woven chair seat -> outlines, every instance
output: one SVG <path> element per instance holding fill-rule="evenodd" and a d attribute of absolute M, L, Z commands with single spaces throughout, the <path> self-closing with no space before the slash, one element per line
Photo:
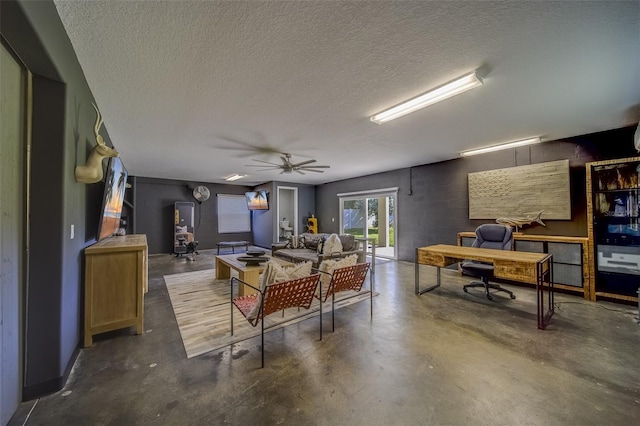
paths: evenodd
<path fill-rule="evenodd" d="M 251 295 L 243 296 L 237 297 L 239 298 L 234 299 L 233 303 L 239 310 L 246 319 L 249 313 L 255 305 L 257 303 L 259 303 L 259 294 L 253 294 Z M 257 325 L 257 321 L 254 323 L 249 322 L 255 327 Z"/>

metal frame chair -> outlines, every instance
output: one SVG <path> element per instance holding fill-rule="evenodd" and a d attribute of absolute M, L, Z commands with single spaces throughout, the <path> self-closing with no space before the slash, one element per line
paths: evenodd
<path fill-rule="evenodd" d="M 258 288 L 243 281 L 236 277 L 232 277 L 230 281 L 232 298 L 231 309 L 231 335 L 233 335 L 233 307 L 234 305 L 254 328 L 260 321 L 261 325 L 261 368 L 264 368 L 264 318 L 272 313 L 294 307 L 309 309 L 315 296 L 320 280 L 320 274 L 313 274 L 308 276 L 287 281 L 270 284 L 262 291 Z M 233 288 L 234 280 L 251 288 L 256 290 L 258 293 L 233 298 Z M 261 304 L 255 319 L 249 319 L 248 316 L 256 304 Z M 320 306 L 320 341 L 322 338 L 322 306 Z"/>
<path fill-rule="evenodd" d="M 335 308 L 335 294 L 339 292 L 351 290 L 358 292 L 362 290 L 368 272 L 370 268 L 370 263 L 360 263 L 358 264 L 336 269 L 331 273 L 317 270 L 321 273 L 331 275 L 331 280 L 324 293 L 322 291 L 322 286 L 320 286 L 320 291 L 316 296 L 320 301 L 321 306 L 331 295 L 332 332 L 335 328 L 334 314 Z M 371 320 L 373 317 L 373 305 L 372 300 L 374 288 L 372 275 L 369 273 L 370 281 L 370 300 Z"/>

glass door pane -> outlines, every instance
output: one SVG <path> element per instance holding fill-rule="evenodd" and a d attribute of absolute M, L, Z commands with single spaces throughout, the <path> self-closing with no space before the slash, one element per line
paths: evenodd
<path fill-rule="evenodd" d="M 357 238 L 366 237 L 367 233 L 366 206 L 366 201 L 363 197 L 362 199 L 355 199 L 345 200 L 342 204 L 342 223 L 343 229 L 342 233 L 354 235 Z"/>
<path fill-rule="evenodd" d="M 372 238 L 376 245 L 376 255 L 382 257 L 397 259 L 395 232 L 395 195 L 387 195 L 377 197 L 369 197 L 365 196 L 341 199 L 342 228 L 340 232 L 351 234 L 359 238 Z"/>

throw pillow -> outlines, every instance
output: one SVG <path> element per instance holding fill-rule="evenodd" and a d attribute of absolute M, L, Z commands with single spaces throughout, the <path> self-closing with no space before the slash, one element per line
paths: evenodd
<path fill-rule="evenodd" d="M 302 262 L 290 267 L 283 267 L 280 263 L 269 260 L 265 266 L 260 283 L 260 288 L 261 292 L 258 295 L 257 302 L 247 316 L 247 319 L 254 320 L 258 315 L 262 298 L 262 292 L 270 285 L 274 283 L 288 281 L 293 279 L 300 278 L 311 275 L 312 266 L 312 262 Z"/>
<path fill-rule="evenodd" d="M 329 286 L 332 276 L 327 274 L 332 274 L 334 270 L 345 267 L 350 266 L 356 265 L 358 260 L 358 254 L 354 254 L 345 257 L 338 260 L 334 260 L 330 259 L 322 261 L 319 267 L 319 270 L 327 273 L 321 273 L 320 278 L 322 289 L 324 293 Z"/>
<path fill-rule="evenodd" d="M 267 263 L 263 272 L 259 287 L 261 292 L 265 290 L 267 286 L 275 282 L 286 281 L 288 277 L 286 273 L 283 269 L 281 265 L 277 262 L 271 260 L 267 262 Z"/>
<path fill-rule="evenodd" d="M 293 235 L 292 235 L 287 238 L 287 242 L 285 248 L 290 249 L 297 248 L 297 236 Z"/>
<path fill-rule="evenodd" d="M 305 247 L 304 241 L 305 242 L 304 236 L 300 235 L 290 235 L 292 236 L 288 237 L 286 248 L 289 249 L 304 249 Z"/>
<path fill-rule="evenodd" d="M 342 243 L 338 235 L 334 233 L 329 236 L 323 243 L 323 253 L 329 255 L 336 253 L 342 253 L 343 249 Z"/>
<path fill-rule="evenodd" d="M 290 280 L 305 277 L 311 275 L 312 267 L 312 262 L 306 261 L 294 265 L 294 266 L 285 267 L 278 265 L 283 271 L 286 275 L 288 280 Z"/>

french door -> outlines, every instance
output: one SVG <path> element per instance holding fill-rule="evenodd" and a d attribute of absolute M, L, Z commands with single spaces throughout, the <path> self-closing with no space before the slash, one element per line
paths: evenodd
<path fill-rule="evenodd" d="M 397 234 L 396 230 L 397 204 L 397 187 L 385 189 L 342 194 L 338 194 L 340 201 L 340 232 L 353 235 L 359 238 L 370 238 L 369 246 L 374 241 L 376 245 L 376 256 L 393 259 L 397 259 Z"/>

